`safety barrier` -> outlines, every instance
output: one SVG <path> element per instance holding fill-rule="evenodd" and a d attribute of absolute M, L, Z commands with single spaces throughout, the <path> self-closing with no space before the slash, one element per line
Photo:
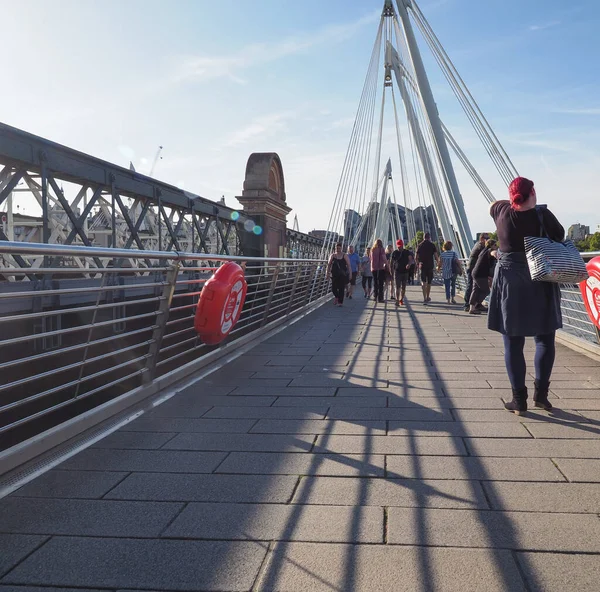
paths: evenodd
<path fill-rule="evenodd" d="M 324 262 L 319 260 L 250 258 L 192 253 L 125 250 L 0 242 L 0 452 L 118 399 L 123 401 L 129 395 L 152 391 L 181 379 L 210 361 L 322 302 L 328 288 Z M 240 319 L 224 343 L 219 346 L 208 346 L 202 343 L 193 326 L 195 309 L 203 286 L 217 268 L 226 261 L 235 261 L 245 269 L 248 291 Z M 13 260 L 14 255 L 40 266 L 21 268 L 1 266 Z"/>
<path fill-rule="evenodd" d="M 565 284 L 561 286 L 561 307 L 563 322 L 563 333 L 573 337 L 592 346 L 600 356 L 600 332 L 590 319 L 584 304 L 579 285 Z M 466 276 L 459 276 L 457 279 L 457 290 L 464 293 L 466 289 Z M 586 261 L 600 255 L 600 252 L 590 252 L 581 254 Z M 463 264 L 466 269 L 467 260 L 463 260 Z"/>

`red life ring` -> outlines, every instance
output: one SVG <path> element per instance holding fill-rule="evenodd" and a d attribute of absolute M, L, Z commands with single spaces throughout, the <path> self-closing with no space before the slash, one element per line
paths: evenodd
<path fill-rule="evenodd" d="M 237 264 L 233 262 L 225 262 L 205 284 L 201 292 L 196 312 L 194 325 L 196 330 L 204 343 L 212 345 L 217 344 L 224 340 L 233 328 L 239 319 L 247 292 L 247 283 L 245 279 L 243 269 Z"/>
<path fill-rule="evenodd" d="M 594 325 L 600 329 L 600 257 L 595 257 L 587 263 L 586 267 L 590 278 L 580 283 L 580 288 L 588 314 Z"/>

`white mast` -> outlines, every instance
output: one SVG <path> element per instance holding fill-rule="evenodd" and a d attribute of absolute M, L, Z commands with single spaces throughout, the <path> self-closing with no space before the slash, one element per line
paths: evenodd
<path fill-rule="evenodd" d="M 444 177 L 457 223 L 459 227 L 457 231 L 462 245 L 463 253 L 469 253 L 473 243 L 473 239 L 460 192 L 440 121 L 433 95 L 408 14 L 407 7 L 412 8 L 412 0 L 396 0 L 399 16 L 403 25 L 404 36 L 407 44 L 424 108 L 432 130 L 444 173 Z"/>

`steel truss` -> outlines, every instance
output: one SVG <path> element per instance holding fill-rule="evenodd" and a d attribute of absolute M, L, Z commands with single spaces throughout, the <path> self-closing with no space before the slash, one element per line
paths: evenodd
<path fill-rule="evenodd" d="M 211 254 L 242 255 L 254 223 L 233 209 L 138 173 L 96 158 L 4 124 L 0 124 L 0 207 L 5 201 L 14 199 L 13 191 L 26 192 L 35 199 L 42 212 L 40 242 L 47 244 L 78 245 L 161 251 L 173 250 Z M 11 267 L 44 267 L 44 258 L 27 259 L 17 256 L 5 256 L 0 266 Z M 72 264 L 79 267 L 102 266 L 101 262 L 74 258 Z M 148 266 L 148 260 L 132 259 L 129 264 L 133 266 Z M 0 241 L 15 240 L 13 236 L 9 237 L 0 224 Z M 17 238 L 24 242 L 32 241 L 33 230 Z"/>
<path fill-rule="evenodd" d="M 324 241 L 321 239 L 295 230 L 287 229 L 286 234 L 286 251 L 285 256 L 297 259 L 314 259 L 319 258 Z"/>

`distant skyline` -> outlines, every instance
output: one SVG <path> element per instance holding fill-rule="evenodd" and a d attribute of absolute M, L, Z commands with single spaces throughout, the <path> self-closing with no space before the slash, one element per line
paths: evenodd
<path fill-rule="evenodd" d="M 5 90 L 0 96 L 0 121 L 128 168 L 131 160 L 138 171 L 148 173 L 159 144 L 165 146 L 154 177 L 216 201 L 224 195 L 228 205 L 238 207 L 233 198 L 241 193 L 247 157 L 253 152 L 274 151 L 282 158 L 291 222 L 297 213 L 301 231 L 326 228 L 384 0 L 274 0 L 215 2 L 204 0 L 180 0 L 170 3 L 157 0 L 54 0 L 0 0 L 4 21 L 4 47 L 13 56 L 2 65 Z M 521 174 L 534 180 L 540 202 L 547 203 L 566 228 L 579 221 L 594 230 L 600 222 L 600 84 L 594 60 L 600 53 L 600 4 L 595 0 L 583 0 L 567 5 L 559 0 L 422 0 L 419 5 Z M 507 193 L 425 45 L 421 46 L 440 115 L 498 199 Z M 486 203 L 457 164 L 458 175 L 473 233 L 493 228 Z"/>

